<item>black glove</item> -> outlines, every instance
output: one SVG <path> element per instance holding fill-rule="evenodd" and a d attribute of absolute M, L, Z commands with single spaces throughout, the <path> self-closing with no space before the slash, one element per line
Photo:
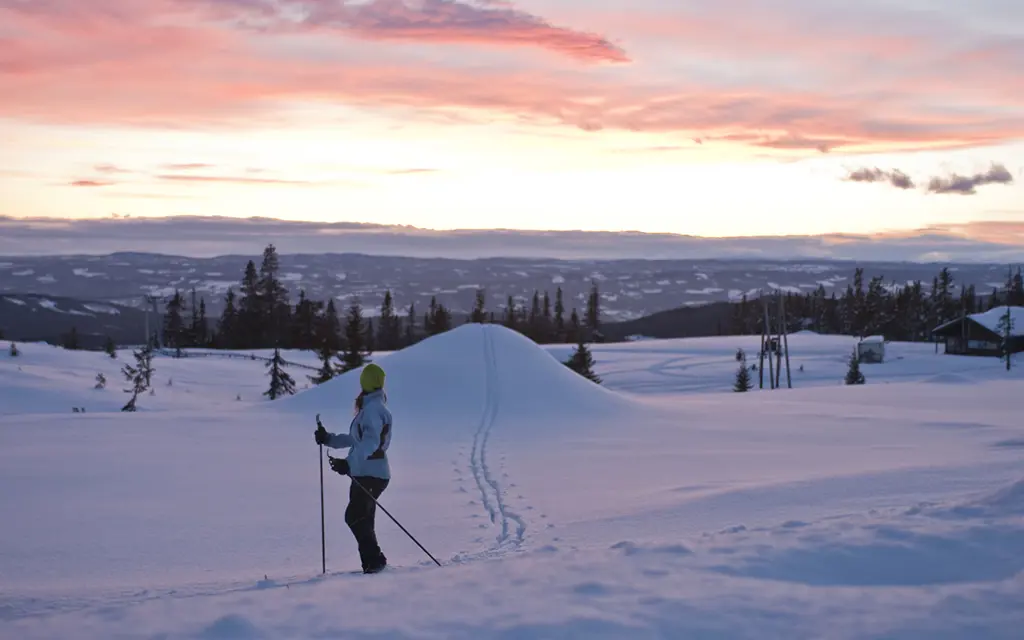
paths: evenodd
<path fill-rule="evenodd" d="M 332 470 L 341 475 L 349 475 L 350 471 L 349 463 L 343 458 L 336 458 L 329 456 L 329 463 Z"/>
<path fill-rule="evenodd" d="M 317 413 L 316 420 L 318 427 L 314 433 L 315 442 L 319 445 L 323 445 L 329 442 L 331 435 L 323 426 Z"/>

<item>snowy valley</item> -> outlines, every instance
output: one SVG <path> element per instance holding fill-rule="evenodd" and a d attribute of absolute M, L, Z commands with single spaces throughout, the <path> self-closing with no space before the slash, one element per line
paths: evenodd
<path fill-rule="evenodd" d="M 299 393 L 267 401 L 266 352 L 154 359 L 153 393 L 140 396 L 137 413 L 122 413 L 126 349 L 116 357 L 37 344 L 0 345 L 0 638 L 419 638 L 494 639 L 588 638 L 1019 638 L 1024 625 L 1024 433 L 1019 400 L 1024 373 L 993 358 L 944 355 L 929 344 L 888 343 L 884 363 L 861 365 L 866 385 L 842 384 L 854 338 L 803 332 L 789 336 L 793 388 L 732 393 L 737 348 L 756 354 L 760 336 L 641 341 L 591 346 L 603 384 L 593 384 L 562 365 L 571 345 L 540 346 L 500 325 L 464 325 L 397 352 L 373 356 L 387 373 L 387 392 L 395 423 L 390 455 L 394 478 L 380 502 L 444 565 L 438 568 L 381 511 L 377 516 L 378 536 L 392 566 L 380 575 L 361 576 L 354 542 L 342 519 L 349 483 L 325 466 L 327 575 L 321 575 L 319 454 L 312 436 L 317 412 L 331 431 L 346 430 L 359 384 L 353 372 L 318 386 L 306 383 L 313 370 L 291 366 Z M 287 361 L 316 368 L 315 353 L 290 351 Z"/>

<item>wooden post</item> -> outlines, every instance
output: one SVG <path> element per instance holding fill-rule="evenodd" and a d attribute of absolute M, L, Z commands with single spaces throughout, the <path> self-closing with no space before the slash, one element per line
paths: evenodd
<path fill-rule="evenodd" d="M 770 346 L 771 342 L 771 326 L 769 313 L 768 302 L 763 300 L 763 306 L 765 322 L 765 330 L 767 337 L 767 346 Z M 768 352 L 767 357 L 769 368 L 769 380 L 771 389 L 775 389 L 775 380 L 772 355 Z"/>
<path fill-rule="evenodd" d="M 784 299 L 780 297 L 780 313 L 782 318 L 783 334 L 783 345 L 785 356 L 787 379 L 787 388 L 792 389 L 790 362 L 788 348 L 788 327 L 787 318 L 784 305 Z"/>
<path fill-rule="evenodd" d="M 777 318 L 777 323 L 776 328 L 777 332 L 776 339 L 776 357 L 775 380 L 775 388 L 781 388 L 780 382 L 782 365 L 782 333 L 784 330 L 781 312 Z M 781 310 L 782 302 L 782 293 L 780 290 L 777 294 L 779 299 L 779 307 Z"/>
<path fill-rule="evenodd" d="M 765 329 L 763 325 L 761 336 L 761 345 L 759 355 L 759 363 L 758 367 L 759 375 L 759 388 L 763 390 L 764 374 L 764 364 L 765 342 Z"/>

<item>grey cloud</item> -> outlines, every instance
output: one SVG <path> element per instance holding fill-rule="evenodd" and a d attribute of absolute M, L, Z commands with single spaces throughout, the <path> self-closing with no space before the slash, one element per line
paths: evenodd
<path fill-rule="evenodd" d="M 963 176 L 955 173 L 945 177 L 935 177 L 930 180 L 927 188 L 928 192 L 938 194 L 949 194 L 972 195 L 976 193 L 979 186 L 990 184 L 1011 184 L 1015 181 L 1013 176 L 1002 164 L 993 164 L 988 171 L 967 176 Z"/>
<path fill-rule="evenodd" d="M 419 257 L 484 258 L 488 257 L 588 259 L 797 259 L 810 258 L 868 261 L 951 261 L 985 263 L 1024 261 L 1024 247 L 966 237 L 964 230 L 931 229 L 899 236 L 859 236 L 835 234 L 820 236 L 706 238 L 672 234 L 563 231 L 474 230 L 436 231 L 410 227 L 348 222 L 330 223 L 288 221 L 264 218 L 234 218 L 181 216 L 168 218 L 44 219 L 0 218 L 0 255 L 104 254 L 122 251 L 156 252 L 199 257 L 258 254 L 269 241 L 274 243 L 282 253 L 343 253 Z"/>
<path fill-rule="evenodd" d="M 857 182 L 874 183 L 885 182 L 899 189 L 913 189 L 915 185 L 914 181 L 905 173 L 897 169 L 886 171 L 879 168 L 861 168 L 849 172 L 845 179 L 846 181 Z"/>

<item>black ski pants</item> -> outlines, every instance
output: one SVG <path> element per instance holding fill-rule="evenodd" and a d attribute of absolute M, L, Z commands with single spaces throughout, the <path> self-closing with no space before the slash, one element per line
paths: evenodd
<path fill-rule="evenodd" d="M 374 500 L 379 498 L 389 484 L 389 480 L 374 477 L 362 476 L 353 479 L 350 487 L 349 502 L 345 512 L 345 522 L 352 532 L 357 542 L 362 566 L 364 570 L 378 568 L 386 563 L 386 559 L 379 546 L 375 531 L 375 522 L 376 504 Z M 373 499 L 367 493 L 372 494 Z"/>

